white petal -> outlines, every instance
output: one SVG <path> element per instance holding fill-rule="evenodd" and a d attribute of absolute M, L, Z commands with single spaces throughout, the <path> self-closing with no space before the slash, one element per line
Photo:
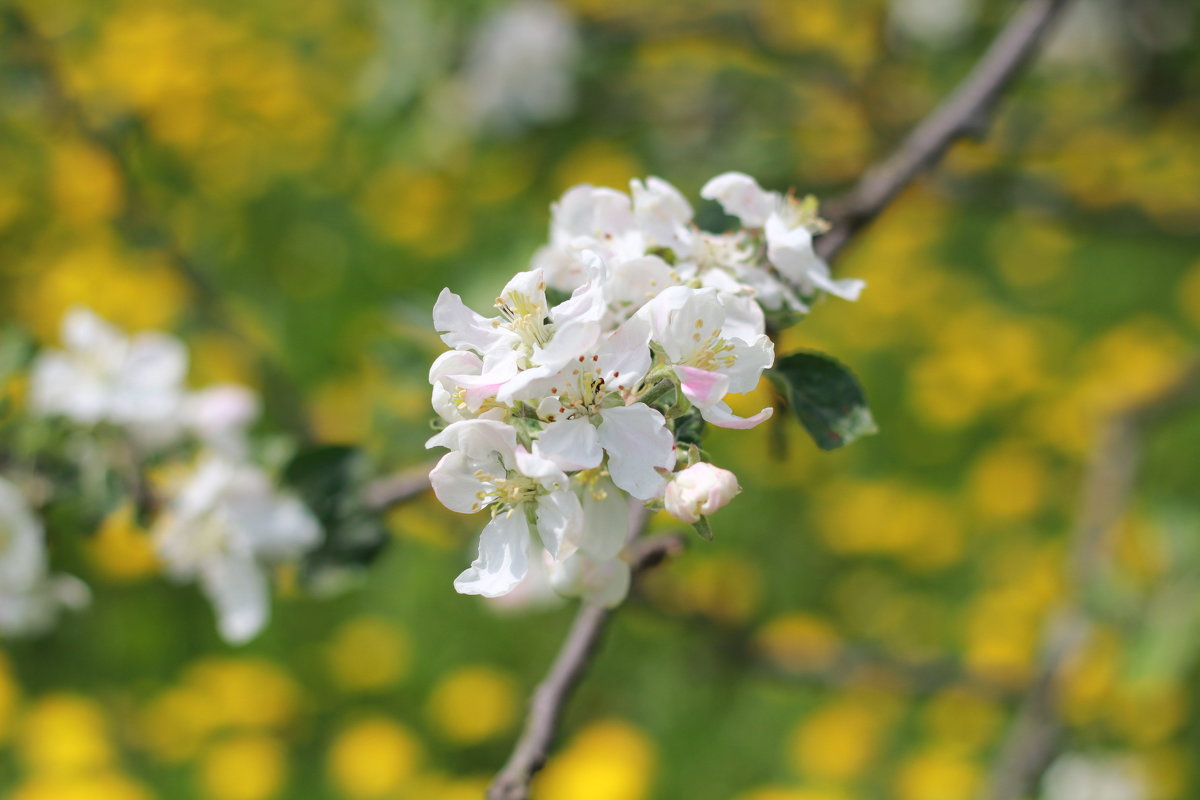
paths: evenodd
<path fill-rule="evenodd" d="M 537 529 L 543 545 L 555 559 L 566 558 L 577 550 L 583 537 L 584 521 L 583 510 L 579 500 L 570 490 L 560 490 L 539 496 L 537 500 Z"/>
<path fill-rule="evenodd" d="M 596 354 L 596 364 L 609 390 L 625 387 L 631 389 L 637 386 L 649 370 L 651 365 L 651 356 L 649 347 L 650 335 L 650 325 L 645 319 L 634 317 L 625 322 L 602 343 Z"/>
<path fill-rule="evenodd" d="M 260 569 L 252 559 L 226 557 L 208 561 L 201 575 L 201 583 L 215 610 L 221 635 L 228 643 L 241 644 L 252 638 L 263 628 L 269 616 L 269 601 L 266 581 Z"/>
<path fill-rule="evenodd" d="M 480 491 L 485 492 L 492 490 L 490 485 L 481 481 L 476 475 L 480 468 L 480 462 L 459 451 L 451 451 L 443 456 L 430 473 L 430 481 L 434 492 L 439 501 L 449 509 L 459 513 L 474 513 L 482 508 L 483 502 L 478 495 Z"/>
<path fill-rule="evenodd" d="M 427 441 L 426 448 L 443 447 L 462 452 L 472 459 L 485 459 L 494 453 L 498 455 L 507 462 L 512 460 L 516 445 L 516 432 L 513 427 L 502 422 L 488 419 L 473 419 L 453 423 Z"/>
<path fill-rule="evenodd" d="M 562 470 L 571 471 L 594 468 L 602 462 L 603 454 L 596 428 L 587 417 L 553 422 L 545 426 L 534 445 L 534 452 L 555 462 Z"/>
<path fill-rule="evenodd" d="M 780 201 L 780 197 L 777 193 L 764 191 L 753 178 L 741 172 L 728 172 L 717 176 L 708 181 L 701 190 L 701 196 L 706 199 L 716 200 L 728 214 L 739 218 L 744 226 L 751 228 L 761 228 Z"/>
<path fill-rule="evenodd" d="M 656 467 L 671 468 L 675 461 L 673 436 L 665 426 L 665 420 L 659 412 L 641 403 L 601 410 L 602 422 L 599 429 L 601 443 L 609 457 L 609 470 L 614 483 L 638 499 L 648 500 L 660 495 L 665 485 L 665 479 L 656 471 Z"/>
<path fill-rule="evenodd" d="M 595 560 L 582 553 L 578 553 L 561 564 L 552 565 L 550 569 L 550 582 L 555 591 L 566 596 L 580 596 L 587 603 L 611 608 L 620 603 L 628 593 L 631 581 L 631 571 L 629 565 L 621 559 Z"/>
<path fill-rule="evenodd" d="M 774 363 L 774 346 L 768 336 L 761 335 L 748 344 L 740 339 L 730 339 L 727 343 L 733 347 L 731 354 L 734 358 L 733 364 L 724 370 L 729 379 L 728 391 L 737 394 L 749 392 L 757 387 L 763 371 Z"/>
<path fill-rule="evenodd" d="M 455 589 L 460 593 L 496 597 L 508 593 L 519 583 L 528 570 L 531 540 L 528 522 L 521 509 L 499 514 L 491 520 L 481 533 L 477 558 L 472 563 L 471 567 L 461 573 L 454 582 Z"/>
<path fill-rule="evenodd" d="M 455 349 L 470 348 L 483 353 L 496 339 L 496 330 L 489 319 L 483 317 L 466 306 L 459 295 L 452 292 L 447 288 L 440 293 L 433 310 L 433 321 L 435 330 L 441 332 L 443 341 Z"/>
<path fill-rule="evenodd" d="M 608 479 L 602 479 L 592 486 L 584 486 L 582 493 L 582 505 L 586 528 L 579 548 L 594 558 L 602 560 L 614 558 L 624 546 L 630 523 L 630 498 Z"/>

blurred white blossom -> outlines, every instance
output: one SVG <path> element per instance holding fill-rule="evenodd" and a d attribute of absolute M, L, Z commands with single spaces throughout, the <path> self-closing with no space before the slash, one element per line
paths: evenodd
<path fill-rule="evenodd" d="M 479 126 L 505 132 L 515 131 L 530 125 L 555 121 L 568 115 L 574 107 L 576 74 L 581 47 L 575 21 L 565 8 L 547 0 L 519 0 L 501 6 L 482 21 L 474 34 L 467 54 L 463 77 L 469 117 Z"/>
<path fill-rule="evenodd" d="M 0 633 L 7 635 L 28 635 L 40 633 L 52 627 L 63 609 L 78 609 L 88 605 L 90 594 L 85 584 L 72 576 L 49 573 L 44 528 L 28 506 L 17 486 L 0 476 Z"/>
<path fill-rule="evenodd" d="M 1069 753 L 1059 757 L 1048 770 L 1043 781 L 1043 796 L 1048 800 L 1146 800 L 1151 796 L 1144 772 L 1135 761 L 1127 757 L 1115 756 L 1098 756 Z"/>
<path fill-rule="evenodd" d="M 242 643 L 258 633 L 269 618 L 269 585 L 266 571 L 272 565 L 294 560 L 318 545 L 323 535 L 318 522 L 300 499 L 278 489 L 262 469 L 214 451 L 201 456 L 190 472 L 175 484 L 165 511 L 156 523 L 154 534 L 158 552 L 169 576 L 181 581 L 198 580 L 214 607 L 221 635 L 229 642 Z"/>

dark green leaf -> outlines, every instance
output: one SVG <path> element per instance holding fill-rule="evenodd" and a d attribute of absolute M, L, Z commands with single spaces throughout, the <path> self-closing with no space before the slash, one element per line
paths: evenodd
<path fill-rule="evenodd" d="M 365 458 L 360 450 L 354 447 L 327 445 L 299 451 L 284 470 L 284 480 L 296 490 L 321 522 L 326 536 L 320 546 L 306 556 L 301 573 L 303 581 L 311 587 L 335 584 L 339 576 L 361 569 L 375 560 L 389 541 L 387 529 L 379 515 L 366 507 L 362 499 L 362 486 L 367 476 Z"/>
<path fill-rule="evenodd" d="M 783 393 L 796 416 L 821 449 L 828 450 L 836 449 L 862 436 L 875 433 L 877 429 L 867 404 L 862 387 L 847 367 L 829 357 L 815 352 L 801 352 L 782 357 L 768 374 Z"/>

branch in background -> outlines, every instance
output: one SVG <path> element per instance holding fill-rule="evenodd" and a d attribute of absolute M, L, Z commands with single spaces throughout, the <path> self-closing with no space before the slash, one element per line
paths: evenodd
<path fill-rule="evenodd" d="M 436 462 L 416 467 L 374 480 L 364 488 L 363 497 L 367 507 L 374 512 L 381 513 L 422 495 L 430 488 L 430 473 Z"/>
<path fill-rule="evenodd" d="M 970 136 L 979 137 L 985 133 L 997 102 L 1037 51 L 1039 43 L 1072 0 L 1027 0 L 997 37 L 973 69 L 945 101 L 917 125 L 893 154 L 868 170 L 847 196 L 830 204 L 829 217 L 833 222 L 833 229 L 816 240 L 816 250 L 824 258 L 830 261 L 857 232 L 868 224 L 921 172 L 934 166 L 957 140 Z"/>
<path fill-rule="evenodd" d="M 1110 555 L 1107 538 L 1121 518 L 1132 494 L 1145 435 L 1151 428 L 1183 410 L 1200 406 L 1200 355 L 1185 368 L 1179 378 L 1154 395 L 1114 415 L 1102 427 L 1085 478 L 1076 522 L 1071 539 L 1071 571 L 1066 598 L 1049 622 L 1042 641 L 1041 658 L 1032 686 L 1023 700 L 1000 751 L 985 800 L 1017 800 L 1033 796 L 1046 769 L 1060 751 L 1065 729 L 1058 713 L 1058 683 L 1062 667 L 1085 645 L 1092 624 L 1085 602 L 1091 584 L 1104 574 Z"/>
<path fill-rule="evenodd" d="M 1046 31 L 1071 0 L 1027 0 L 949 99 L 917 127 L 892 155 L 868 171 L 846 200 L 835 205 L 830 214 L 834 227 L 816 241 L 818 252 L 829 261 L 921 171 L 934 166 L 957 139 L 982 131 L 992 108 L 1036 50 Z M 544 763 L 565 704 L 589 663 L 610 611 L 584 605 L 579 612 L 548 675 L 535 691 L 523 732 L 509 760 L 488 790 L 488 800 L 527 800 L 531 778 Z M 676 548 L 651 553 L 659 560 Z"/>

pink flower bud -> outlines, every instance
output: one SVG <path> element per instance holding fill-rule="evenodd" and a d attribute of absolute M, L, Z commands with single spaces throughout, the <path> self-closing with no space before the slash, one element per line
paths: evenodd
<path fill-rule="evenodd" d="M 677 473 L 665 491 L 665 507 L 670 514 L 685 523 L 697 523 L 702 516 L 710 515 L 731 501 L 741 489 L 733 473 L 706 462 L 699 462 Z"/>

